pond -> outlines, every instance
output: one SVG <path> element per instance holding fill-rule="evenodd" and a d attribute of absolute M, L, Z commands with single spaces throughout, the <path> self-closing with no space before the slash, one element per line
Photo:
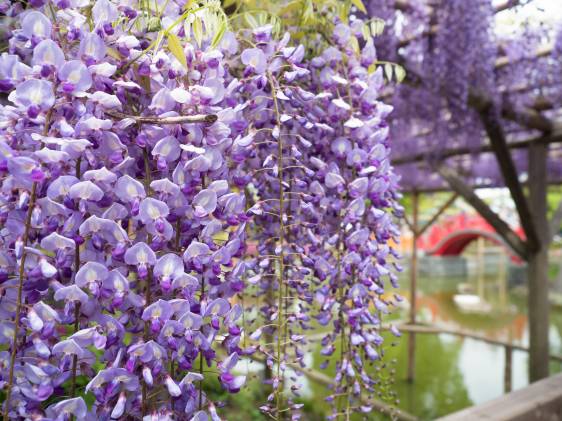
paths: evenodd
<path fill-rule="evenodd" d="M 484 259 L 470 254 L 459 258 L 421 258 L 418 279 L 418 322 L 425 323 L 453 330 L 460 330 L 489 338 L 528 347 L 528 329 L 525 288 L 525 268 L 513 263 L 501 253 L 487 253 Z M 504 393 L 504 374 L 505 352 L 503 347 L 468 338 L 462 338 L 448 334 L 416 334 L 416 361 L 415 382 L 406 382 L 408 335 L 406 333 L 391 347 L 387 345 L 385 361 L 397 360 L 391 367 L 396 371 L 390 376 L 393 381 L 389 388 L 398 394 L 399 408 L 424 420 L 430 420 L 496 398 Z M 311 420 L 325 419 L 329 406 L 322 401 L 327 392 L 324 387 L 301 377 L 301 392 L 305 409 L 304 419 Z M 512 359 L 512 390 L 528 385 L 528 356 L 526 352 L 513 350 Z M 551 353 L 562 354 L 562 308 L 552 306 L 550 331 Z M 306 355 L 306 363 L 318 369 L 323 360 L 319 345 Z M 397 323 L 408 319 L 408 304 L 406 299 L 403 308 L 397 310 L 389 317 Z M 409 297 L 409 274 L 405 271 L 402 275 L 400 293 L 405 297 Z M 551 373 L 560 372 L 562 368 L 560 363 L 551 361 Z M 368 419 L 388 419 L 380 414 L 370 414 Z M 328 367 L 326 374 L 331 375 L 333 368 Z M 362 419 L 354 415 L 353 419 Z"/>

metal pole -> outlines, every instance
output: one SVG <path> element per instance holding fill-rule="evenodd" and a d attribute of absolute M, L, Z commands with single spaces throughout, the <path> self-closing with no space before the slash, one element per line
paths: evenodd
<path fill-rule="evenodd" d="M 419 204 L 418 202 L 419 196 L 418 192 L 413 192 L 412 197 L 412 206 L 413 210 L 412 219 L 412 250 L 410 272 L 410 315 L 409 319 L 411 325 L 416 325 L 416 320 L 417 270 L 417 251 L 418 229 L 418 211 Z M 415 333 L 411 332 L 409 335 L 408 350 L 408 364 L 407 379 L 409 382 L 413 382 L 415 375 Z"/>

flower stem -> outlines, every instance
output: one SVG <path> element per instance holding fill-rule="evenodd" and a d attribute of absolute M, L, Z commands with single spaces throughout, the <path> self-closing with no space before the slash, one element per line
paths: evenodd
<path fill-rule="evenodd" d="M 9 375 L 7 387 L 3 420 L 8 421 L 9 417 L 11 395 L 13 387 L 14 377 L 14 370 L 17 351 L 17 337 L 20 326 L 20 321 L 22 306 L 22 296 L 24 279 L 26 255 L 25 248 L 27 244 L 31 227 L 31 220 L 33 209 L 35 205 L 38 183 L 34 182 L 32 185 L 30 200 L 26 217 L 22 242 L 22 254 L 19 267 L 19 281 L 18 285 L 16 309 L 14 325 L 14 330 L 12 342 L 12 347 L 9 365 Z"/>
<path fill-rule="evenodd" d="M 145 171 L 145 176 L 144 180 L 147 197 L 151 196 L 150 195 L 151 174 L 149 157 L 147 148 L 143 148 L 143 155 Z M 145 305 L 148 306 L 151 304 L 151 296 L 152 276 L 153 276 L 151 267 L 149 267 L 147 276 L 145 292 Z M 147 385 L 143 378 L 141 389 L 142 403 L 142 407 L 141 409 L 143 417 L 148 413 L 148 396 Z M 143 340 L 148 341 L 150 337 L 149 325 L 150 321 L 146 321 L 144 327 Z M 152 241 L 151 235 L 149 234 L 147 239 L 149 246 Z"/>
<path fill-rule="evenodd" d="M 282 419 L 282 402 L 283 382 L 281 379 L 282 373 L 281 369 L 283 334 L 282 326 L 283 320 L 283 303 L 284 281 L 284 249 L 283 251 L 285 230 L 284 223 L 284 209 L 283 166 L 283 147 L 282 136 L 279 134 L 278 143 L 277 159 L 278 173 L 279 195 L 279 225 L 278 246 L 279 250 L 278 269 L 278 303 L 277 307 L 278 315 L 277 314 L 278 325 L 277 332 L 278 332 L 276 356 L 277 362 L 277 376 L 278 385 L 275 391 L 276 405 L 276 419 Z M 276 92 L 276 87 L 273 81 L 272 75 L 268 72 L 268 78 L 271 89 L 271 95 L 273 100 L 276 119 L 276 123 L 281 129 L 281 117 Z"/>
<path fill-rule="evenodd" d="M 199 402 L 198 406 L 199 410 L 202 410 L 203 404 L 203 380 L 199 381 Z M 200 349 L 199 356 L 199 372 L 202 376 L 203 374 L 203 355 L 201 350 Z M 205 284 L 204 275 L 202 278 L 202 282 L 200 300 L 200 304 L 201 304 L 204 298 L 205 290 Z"/>
<path fill-rule="evenodd" d="M 73 356 L 71 373 L 71 396 L 73 399 L 76 395 L 76 381 L 77 369 L 78 357 L 75 353 Z M 77 242 L 75 245 L 75 254 L 74 259 L 75 277 L 78 272 L 80 268 L 80 246 Z M 78 331 L 80 327 L 79 321 L 80 313 L 80 303 L 76 303 L 74 311 L 74 334 Z M 75 170 L 76 178 L 80 180 L 81 174 L 81 157 L 78 157 Z"/>
<path fill-rule="evenodd" d="M 24 230 L 22 241 L 22 254 L 19 267 L 19 278 L 17 295 L 16 310 L 14 324 L 14 331 L 12 341 L 12 348 L 10 356 L 9 369 L 9 374 L 8 383 L 6 389 L 5 407 L 3 417 L 3 421 L 9 421 L 9 416 L 11 395 L 13 387 L 15 362 L 17 353 L 17 337 L 20 326 L 21 309 L 23 305 L 22 300 L 25 269 L 26 253 L 26 248 L 31 228 L 31 218 L 36 201 L 38 182 L 33 182 L 30 195 L 30 199 L 25 221 Z M 53 109 L 54 108 L 50 108 L 45 117 L 45 121 L 43 131 L 43 136 L 48 136 Z"/>

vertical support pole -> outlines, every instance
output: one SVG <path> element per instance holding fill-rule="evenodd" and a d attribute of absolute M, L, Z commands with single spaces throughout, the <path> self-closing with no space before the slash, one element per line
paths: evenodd
<path fill-rule="evenodd" d="M 412 235 L 413 239 L 412 244 L 412 250 L 410 272 L 410 288 L 411 292 L 410 297 L 410 313 L 409 322 L 412 326 L 416 324 L 416 309 L 417 281 L 417 251 L 418 229 L 419 192 L 414 191 L 412 195 Z M 408 347 L 408 362 L 407 379 L 409 382 L 413 382 L 415 375 L 415 344 L 416 338 L 414 332 L 410 332 L 408 338 L 409 338 Z"/>
<path fill-rule="evenodd" d="M 504 376 L 504 393 L 509 393 L 512 389 L 512 351 L 513 351 L 511 346 L 504 346 L 505 353 L 505 357 Z"/>
<path fill-rule="evenodd" d="M 478 237 L 477 242 L 477 293 L 480 298 L 484 299 L 485 290 L 484 285 L 485 270 L 484 251 L 484 247 L 485 245 L 483 237 Z"/>
<path fill-rule="evenodd" d="M 547 159 L 548 145 L 533 142 L 529 148 L 529 192 L 532 218 L 539 238 L 539 251 L 529 253 L 528 266 L 528 303 L 530 338 L 529 371 L 529 381 L 533 382 L 549 376 L 549 342 L 548 333 L 549 329 L 548 270 L 548 238 L 549 226 L 547 218 Z"/>
<path fill-rule="evenodd" d="M 500 259 L 498 271 L 498 289 L 500 309 L 505 310 L 507 307 L 507 258 L 503 254 L 500 255 Z"/>

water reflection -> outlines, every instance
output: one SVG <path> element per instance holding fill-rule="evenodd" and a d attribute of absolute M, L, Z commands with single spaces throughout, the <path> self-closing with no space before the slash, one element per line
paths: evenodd
<path fill-rule="evenodd" d="M 475 255 L 452 259 L 442 258 L 424 258 L 420 263 L 418 302 L 418 321 L 449 329 L 460 330 L 497 340 L 528 346 L 528 329 L 525 291 L 520 276 L 524 269 L 515 267 L 503 254 L 486 253 L 485 257 Z M 504 348 L 476 340 L 445 334 L 417 334 L 416 371 L 415 383 L 411 384 L 405 381 L 407 366 L 407 334 L 393 347 L 386 347 L 386 362 L 396 358 L 394 388 L 400 400 L 398 407 L 423 419 L 433 419 L 470 406 L 488 401 L 504 394 L 504 369 L 505 359 Z M 329 407 L 321 398 L 327 395 L 324 386 L 300 378 L 302 396 L 305 400 L 305 420 L 324 420 Z M 514 350 L 512 356 L 512 388 L 517 389 L 528 385 L 528 356 L 526 352 Z M 551 313 L 550 340 L 552 353 L 562 354 L 562 310 L 554 306 Z M 474 295 L 490 306 L 482 311 L 467 310 L 453 298 L 460 293 Z M 320 354 L 320 346 L 313 346 L 306 356 L 308 365 L 318 369 L 323 360 Z M 407 319 L 407 305 L 390 316 L 397 321 Z M 402 295 L 408 297 L 408 274 L 404 273 Z M 560 363 L 552 362 L 551 373 L 562 371 Z M 372 414 L 368 419 L 386 419 L 378 414 Z M 333 375 L 334 367 L 330 365 L 324 373 Z"/>
<path fill-rule="evenodd" d="M 492 339 L 528 346 L 528 328 L 525 291 L 518 280 L 523 269 L 515 266 L 502 254 L 488 255 L 484 261 L 476 255 L 452 259 L 442 258 L 427 258 L 422 268 L 437 268 L 441 265 L 450 266 L 465 266 L 466 270 L 455 269 L 450 271 L 458 276 L 436 276 L 430 271 L 419 273 L 418 321 L 446 328 L 469 332 Z M 472 339 L 443 334 L 439 335 L 418 335 L 416 365 L 416 379 L 413 385 L 398 380 L 397 387 L 401 400 L 400 407 L 424 419 L 432 419 L 466 407 L 488 401 L 504 393 L 504 375 L 505 359 L 504 348 Z M 528 354 L 522 351 L 513 351 L 512 368 L 512 388 L 517 389 L 528 385 Z M 561 353 L 562 312 L 557 308 L 552 308 L 550 334 L 551 353 Z M 473 294 L 489 307 L 482 306 L 482 311 L 472 311 L 455 301 L 460 289 L 460 294 Z M 403 380 L 406 375 L 406 340 L 403 340 L 396 351 L 398 356 L 398 378 Z M 551 372 L 561 371 L 560 363 L 551 363 Z M 394 315 L 402 318 L 407 315 L 404 310 L 401 315 Z M 403 286 L 409 282 L 404 277 Z M 407 297 L 410 292 L 403 290 Z M 440 269 L 441 273 L 449 271 Z"/>

